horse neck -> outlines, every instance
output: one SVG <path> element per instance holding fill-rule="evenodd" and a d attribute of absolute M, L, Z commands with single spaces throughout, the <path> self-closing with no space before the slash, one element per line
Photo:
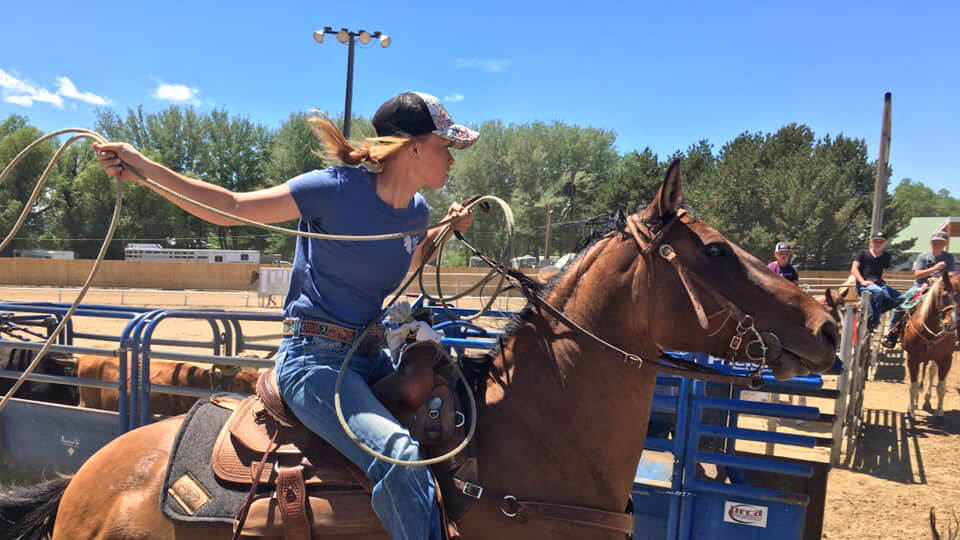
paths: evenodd
<path fill-rule="evenodd" d="M 629 366 L 615 352 L 575 332 L 546 315 L 530 311 L 494 361 L 494 374 L 504 385 L 491 381 L 487 387 L 487 406 L 481 415 L 480 462 L 482 473 L 498 491 L 545 501 L 622 511 L 644 443 L 656 372 Z M 546 300 L 574 321 L 604 339 L 623 343 L 623 335 L 631 335 L 623 317 L 616 316 L 631 300 L 610 286 L 610 278 L 593 282 L 587 272 L 578 281 L 595 283 L 600 287 L 578 286 L 576 277 L 561 278 Z"/>
<path fill-rule="evenodd" d="M 936 332 L 942 329 L 939 310 L 937 301 L 942 289 L 942 281 L 932 286 L 922 301 L 914 316 L 915 322 L 926 327 L 926 329 L 931 331 Z"/>

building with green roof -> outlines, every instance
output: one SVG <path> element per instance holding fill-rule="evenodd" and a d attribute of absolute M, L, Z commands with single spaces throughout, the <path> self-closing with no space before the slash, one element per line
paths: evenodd
<path fill-rule="evenodd" d="M 908 226 L 899 232 L 892 241 L 894 244 L 910 240 L 914 241 L 912 246 L 903 253 L 909 257 L 905 262 L 893 267 L 894 271 L 908 271 L 912 269 L 912 265 L 918 255 L 930 250 L 930 237 L 934 232 L 943 231 L 947 233 L 948 237 L 960 237 L 960 217 L 914 217 L 910 222 Z"/>

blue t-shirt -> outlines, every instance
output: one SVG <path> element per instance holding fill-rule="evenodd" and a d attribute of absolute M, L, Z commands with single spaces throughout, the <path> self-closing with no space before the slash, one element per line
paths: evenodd
<path fill-rule="evenodd" d="M 423 234 L 390 240 L 346 242 L 299 237 L 297 241 L 290 286 L 284 305 L 284 316 L 324 320 L 353 328 L 369 324 L 379 314 L 385 297 L 400 285 L 408 269 L 417 246 L 425 238 Z M 345 167 L 332 167 L 327 169 L 308 172 L 289 181 L 290 192 L 302 215 L 297 230 L 342 235 L 374 235 L 424 229 L 429 223 L 429 206 L 418 192 L 404 209 L 395 209 L 380 199 L 376 192 L 376 176 L 363 168 Z"/>

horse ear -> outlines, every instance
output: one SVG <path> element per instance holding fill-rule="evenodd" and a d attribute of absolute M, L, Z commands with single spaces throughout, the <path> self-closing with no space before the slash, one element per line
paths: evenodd
<path fill-rule="evenodd" d="M 831 306 L 836 306 L 837 302 L 834 297 L 832 289 L 826 287 L 824 294 L 826 305 Z"/>
<path fill-rule="evenodd" d="M 659 189 L 655 200 L 657 213 L 661 216 L 665 216 L 673 213 L 683 205 L 683 196 L 681 183 L 680 166 L 679 168 L 680 160 L 675 158 L 670 164 L 663 183 Z"/>

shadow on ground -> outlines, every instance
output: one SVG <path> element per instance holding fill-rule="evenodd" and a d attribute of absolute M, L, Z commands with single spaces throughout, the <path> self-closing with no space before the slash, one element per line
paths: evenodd
<path fill-rule="evenodd" d="M 887 410 L 864 409 L 861 433 L 852 449 L 848 450 L 846 459 L 842 466 L 849 470 L 905 484 L 927 484 L 918 438 L 928 436 L 933 433 L 925 428 L 913 426 L 904 413 Z"/>
<path fill-rule="evenodd" d="M 901 348 L 891 349 L 885 349 L 881 348 L 877 358 L 877 362 L 873 376 L 873 380 L 887 382 L 905 382 L 907 378 L 906 364 L 904 353 Z"/>

